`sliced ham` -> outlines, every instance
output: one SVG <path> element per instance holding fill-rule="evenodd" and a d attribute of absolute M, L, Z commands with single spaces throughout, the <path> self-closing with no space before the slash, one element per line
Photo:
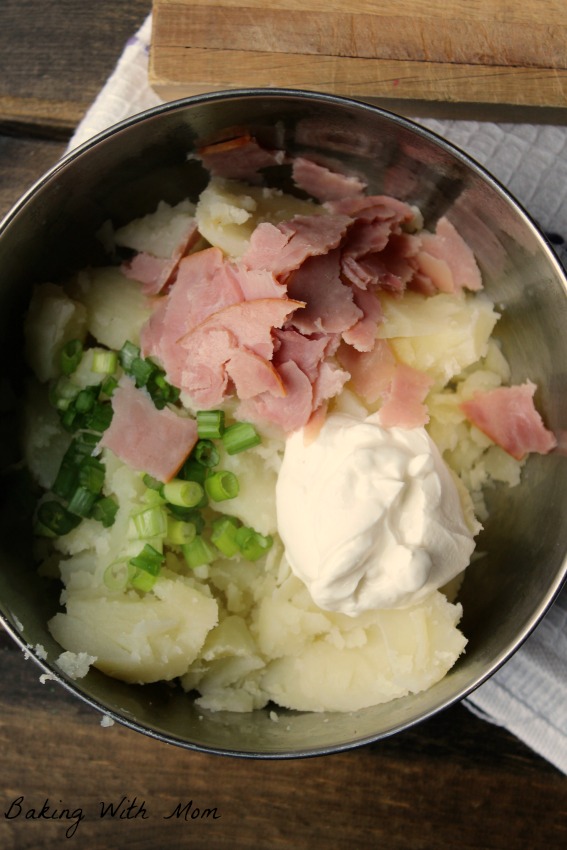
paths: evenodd
<path fill-rule="evenodd" d="M 469 420 L 492 440 L 514 458 L 521 460 L 530 452 L 545 454 L 551 451 L 557 444 L 555 436 L 545 427 L 541 418 L 535 407 L 533 398 L 537 386 L 529 381 L 522 385 L 509 387 L 501 387 L 485 392 L 476 394 L 473 398 L 462 403 L 461 408 Z"/>
<path fill-rule="evenodd" d="M 371 287 L 397 293 L 403 293 L 405 285 L 402 279 L 388 268 L 382 253 L 375 253 L 359 259 L 343 255 L 341 262 L 341 272 L 344 279 L 360 290 L 367 290 Z"/>
<path fill-rule="evenodd" d="M 236 263 L 232 267 L 236 280 L 243 294 L 245 300 L 250 300 L 270 298 L 284 298 L 287 292 L 285 284 L 281 283 L 277 280 L 272 272 L 266 269 L 249 269 L 240 263 Z"/>
<path fill-rule="evenodd" d="M 321 405 L 338 395 L 342 390 L 345 384 L 349 379 L 350 375 L 349 373 L 330 361 L 323 361 L 320 365 L 317 376 L 313 384 L 313 399 L 312 406 L 314 411 L 318 410 Z"/>
<path fill-rule="evenodd" d="M 322 333 L 341 333 L 354 325 L 364 315 L 354 302 L 352 289 L 341 281 L 340 250 L 336 249 L 322 255 L 308 258 L 288 279 L 288 292 L 291 297 L 305 302 L 305 309 L 294 315 L 292 321 L 295 328 L 305 334 Z"/>
<path fill-rule="evenodd" d="M 147 473 L 163 482 L 169 481 L 174 477 L 197 442 L 197 428 L 196 421 L 178 414 L 168 407 L 158 410 L 146 392 L 136 388 L 132 380 L 123 376 L 112 397 L 113 417 L 110 426 L 104 433 L 99 445 L 112 451 L 121 461 L 135 469 Z"/>
<path fill-rule="evenodd" d="M 237 396 L 243 401 L 265 392 L 277 397 L 282 397 L 286 396 L 286 390 L 281 376 L 271 362 L 246 349 L 236 348 L 226 363 L 226 372 L 234 384 Z"/>
<path fill-rule="evenodd" d="M 378 219 L 370 221 L 357 220 L 350 229 L 343 245 L 343 256 L 357 259 L 374 253 L 383 251 L 388 243 L 392 230 L 392 219 L 383 220 Z"/>
<path fill-rule="evenodd" d="M 387 341 L 378 339 L 370 352 L 360 352 L 343 342 L 337 352 L 337 358 L 340 364 L 350 373 L 352 389 L 365 401 L 371 405 L 378 401 L 386 391 L 392 382 L 397 361 Z"/>
<path fill-rule="evenodd" d="M 312 382 L 316 380 L 321 362 L 328 350 L 329 340 L 325 334 L 312 337 L 306 336 L 291 328 L 275 329 L 276 348 L 274 352 L 273 360 L 276 365 L 289 361 L 294 361 Z"/>
<path fill-rule="evenodd" d="M 281 150 L 274 150 L 263 147 L 255 138 L 248 133 L 239 131 L 237 127 L 234 136 L 226 139 L 201 146 L 198 151 L 199 158 L 212 175 L 229 179 L 246 181 L 250 183 L 258 183 L 262 177 L 257 173 L 262 169 L 271 166 L 282 164 L 285 158 L 285 152 Z"/>
<path fill-rule="evenodd" d="M 163 258 L 144 251 L 137 253 L 129 260 L 123 263 L 121 268 L 125 276 L 137 280 L 142 283 L 142 292 L 148 296 L 160 294 L 172 280 L 182 257 L 192 249 L 200 238 L 196 220 L 192 217 L 187 219 L 184 229 L 180 236 L 179 241 L 170 257 Z"/>
<path fill-rule="evenodd" d="M 288 317 L 295 311 L 304 307 L 304 302 L 290 298 L 282 299 L 259 299 L 252 301 L 243 301 L 223 308 L 211 314 L 200 324 L 179 340 L 181 348 L 196 354 L 195 338 L 210 328 L 223 328 L 230 332 L 241 347 L 245 347 L 266 359 L 271 359 L 274 348 L 273 329 L 282 327 Z M 206 351 L 201 355 L 206 357 Z"/>
<path fill-rule="evenodd" d="M 353 297 L 354 303 L 362 311 L 362 317 L 352 326 L 342 333 L 342 339 L 360 352 L 368 352 L 372 350 L 376 341 L 377 328 L 383 318 L 382 307 L 374 291 L 353 290 Z"/>
<path fill-rule="evenodd" d="M 178 357 L 182 364 L 179 385 L 182 390 L 189 394 L 195 403 L 204 408 L 211 408 L 221 403 L 232 390 L 231 379 L 239 399 L 246 399 L 265 393 L 278 396 L 286 394 L 282 382 L 271 361 L 274 349 L 273 329 L 281 326 L 289 315 L 303 304 L 287 299 L 262 299 L 242 302 L 217 311 L 181 339 L 178 344 Z"/>
<path fill-rule="evenodd" d="M 214 312 L 245 300 L 237 277 L 219 248 L 210 248 L 190 255 L 181 260 L 176 279 L 167 296 L 158 300 L 151 318 L 141 331 L 141 346 L 143 355 L 157 358 L 165 369 L 168 380 L 176 386 L 181 386 L 181 375 L 185 365 L 185 354 L 178 344 L 179 340 Z"/>
<path fill-rule="evenodd" d="M 347 198 L 330 202 L 325 205 L 330 212 L 349 216 L 355 219 L 369 222 L 378 220 L 391 222 L 393 228 L 394 224 L 409 223 L 415 219 L 415 211 L 406 203 L 390 196 L 384 195 L 371 195 L 351 198 Z"/>
<path fill-rule="evenodd" d="M 424 401 L 433 383 L 433 379 L 423 372 L 399 362 L 395 367 L 392 379 L 387 389 L 383 394 L 384 402 L 380 408 L 378 416 L 381 425 L 386 428 L 397 427 L 410 429 L 426 425 L 429 420 L 429 414 Z"/>
<path fill-rule="evenodd" d="M 425 233 L 421 235 L 422 246 L 417 258 L 419 270 L 428 277 L 439 291 L 446 292 L 458 292 L 464 289 L 475 291 L 482 289 L 482 278 L 474 255 L 471 249 L 446 217 L 442 217 L 438 222 L 434 234 Z"/>
<path fill-rule="evenodd" d="M 330 169 L 308 158 L 299 156 L 294 158 L 292 165 L 292 178 L 296 186 L 305 191 L 320 202 L 333 201 L 348 197 L 354 197 L 363 194 L 367 184 L 356 176 L 347 175 Z"/>
<path fill-rule="evenodd" d="M 296 215 L 292 219 L 280 223 L 276 226 L 266 222 L 260 223 L 253 231 L 248 248 L 240 260 L 247 268 L 268 269 L 278 278 L 283 278 L 300 267 L 310 257 L 324 255 L 338 246 L 351 223 L 349 216 L 337 215 Z"/>
<path fill-rule="evenodd" d="M 311 382 L 299 367 L 292 360 L 278 366 L 278 371 L 283 382 L 286 393 L 284 397 L 277 397 L 269 393 L 263 393 L 251 399 L 241 402 L 238 408 L 238 416 L 243 419 L 259 423 L 272 423 L 288 433 L 301 427 L 309 421 L 313 410 L 313 391 Z"/>

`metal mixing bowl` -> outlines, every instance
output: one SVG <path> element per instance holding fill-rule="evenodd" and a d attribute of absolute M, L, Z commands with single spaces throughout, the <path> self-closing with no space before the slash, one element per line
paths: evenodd
<path fill-rule="evenodd" d="M 22 316 L 33 282 L 60 279 L 66 272 L 96 262 L 100 248 L 94 234 L 109 217 L 118 225 L 153 210 L 161 198 L 173 203 L 190 193 L 195 197 L 207 181 L 200 163 L 188 158 L 197 141 L 229 126 L 248 127 L 259 139 L 285 146 L 289 152 L 324 153 L 365 175 L 371 190 L 393 194 L 422 208 L 427 227 L 446 214 L 473 248 L 483 273 L 487 293 L 505 313 L 497 328 L 516 383 L 528 377 L 538 385 L 537 401 L 549 428 L 559 436 L 567 431 L 567 289 L 565 277 L 549 245 L 522 209 L 491 176 L 455 148 L 412 123 L 368 105 L 330 96 L 281 90 L 246 90 L 200 96 L 156 108 L 113 127 L 73 152 L 45 175 L 10 212 L 0 228 L 0 303 L 3 382 L 17 389 L 22 380 Z M 550 455 L 530 457 L 518 488 L 494 490 L 490 499 L 490 517 L 478 542 L 480 556 L 468 570 L 460 598 L 465 609 L 462 627 L 469 641 L 466 653 L 446 677 L 428 691 L 354 713 L 328 715 L 278 711 L 280 722 L 274 723 L 266 709 L 249 714 L 208 713 L 196 708 L 188 696 L 169 686 L 129 686 L 93 670 L 83 679 L 73 682 L 38 657 L 33 647 L 42 645 L 52 659 L 60 652 L 45 626 L 58 604 L 58 591 L 38 578 L 31 558 L 29 528 L 22 527 L 17 495 L 3 487 L 0 588 L 1 617 L 13 637 L 72 693 L 124 724 L 164 740 L 203 751 L 268 758 L 323 754 L 357 746 L 403 730 L 459 700 L 489 677 L 519 647 L 552 603 L 567 572 L 567 460 L 558 449 Z M 3 464 L 17 456 L 17 426 L 12 412 L 3 412 Z"/>

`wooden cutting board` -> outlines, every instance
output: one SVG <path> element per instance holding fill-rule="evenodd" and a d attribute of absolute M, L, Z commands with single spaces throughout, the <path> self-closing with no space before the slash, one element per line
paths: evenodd
<path fill-rule="evenodd" d="M 150 82 L 159 95 L 167 100 L 188 95 L 236 87 L 281 86 L 345 95 L 367 100 L 392 100 L 418 103 L 479 104 L 564 109 L 567 105 L 567 0 L 361 0 L 153 0 L 153 30 L 150 60 Z"/>

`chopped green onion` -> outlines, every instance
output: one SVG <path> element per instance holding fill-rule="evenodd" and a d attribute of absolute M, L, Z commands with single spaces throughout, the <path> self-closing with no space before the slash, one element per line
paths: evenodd
<path fill-rule="evenodd" d="M 152 576 L 158 576 L 166 557 L 150 544 L 146 543 L 140 552 L 129 560 L 129 564 L 141 571 L 148 573 Z"/>
<path fill-rule="evenodd" d="M 44 502 L 39 506 L 37 515 L 40 523 L 43 526 L 50 532 L 58 536 L 64 535 L 76 527 L 80 521 L 80 517 L 75 515 L 68 510 L 59 502 L 54 500 Z"/>
<path fill-rule="evenodd" d="M 168 517 L 167 526 L 166 542 L 171 545 L 184 545 L 190 543 L 195 539 L 197 531 L 194 523 L 176 519 L 172 517 Z"/>
<path fill-rule="evenodd" d="M 92 518 L 100 522 L 104 528 L 110 528 L 114 523 L 118 509 L 118 505 L 116 501 L 110 497 L 102 497 L 94 503 L 91 513 Z"/>
<path fill-rule="evenodd" d="M 112 396 L 114 391 L 118 385 L 117 379 L 111 375 L 107 376 L 101 384 L 101 393 L 108 397 Z"/>
<path fill-rule="evenodd" d="M 180 390 L 176 387 L 172 385 L 166 380 L 164 372 L 156 367 L 148 380 L 147 388 L 153 400 L 155 405 L 158 409 L 162 409 L 167 403 L 175 403 L 179 398 L 180 394 Z"/>
<path fill-rule="evenodd" d="M 123 560 L 114 562 L 107 567 L 103 576 L 103 581 L 105 585 L 109 590 L 114 591 L 124 590 L 135 575 L 136 568 Z"/>
<path fill-rule="evenodd" d="M 213 500 L 218 502 L 234 498 L 238 495 L 239 489 L 239 483 L 237 477 L 232 471 L 221 470 L 214 473 L 205 479 L 205 489 L 208 496 Z"/>
<path fill-rule="evenodd" d="M 85 424 L 88 429 L 100 433 L 104 432 L 110 425 L 113 417 L 113 409 L 110 403 L 101 402 L 97 402 L 92 409 L 86 420 Z"/>
<path fill-rule="evenodd" d="M 135 359 L 140 357 L 140 348 L 129 341 L 126 341 L 118 353 L 118 359 L 125 372 L 129 373 L 133 362 Z"/>
<path fill-rule="evenodd" d="M 198 432 L 199 439 L 217 439 L 221 438 L 224 428 L 224 412 L 220 410 L 197 411 L 196 417 Z"/>
<path fill-rule="evenodd" d="M 223 445 L 228 454 L 233 455 L 255 446 L 261 443 L 261 439 L 253 425 L 247 422 L 237 422 L 227 427 L 222 436 Z"/>
<path fill-rule="evenodd" d="M 60 354 L 60 367 L 63 374 L 68 375 L 72 374 L 78 366 L 83 356 L 83 343 L 78 339 L 69 340 L 64 346 Z"/>
<path fill-rule="evenodd" d="M 97 494 L 94 493 L 85 486 L 79 485 L 72 495 L 68 503 L 68 508 L 70 512 L 84 518 L 89 517 L 94 504 L 95 503 Z"/>
<path fill-rule="evenodd" d="M 93 409 L 98 393 L 98 388 L 88 387 L 80 391 L 74 401 L 75 410 L 79 413 L 88 413 Z"/>
<path fill-rule="evenodd" d="M 185 463 L 180 471 L 179 476 L 185 480 L 195 481 L 203 485 L 207 473 L 207 469 L 202 464 L 190 457 Z"/>
<path fill-rule="evenodd" d="M 211 541 L 226 557 L 232 557 L 240 552 L 240 547 L 236 539 L 236 534 L 239 527 L 239 523 L 235 518 L 228 516 L 222 516 L 215 520 L 212 525 Z"/>
<path fill-rule="evenodd" d="M 56 382 L 51 391 L 50 395 L 52 405 L 57 409 L 61 411 L 66 411 L 80 392 L 80 387 L 75 384 L 67 376 L 61 376 Z"/>
<path fill-rule="evenodd" d="M 264 536 L 252 529 L 247 527 L 241 527 L 236 531 L 235 539 L 243 556 L 248 560 L 253 561 L 257 560 L 269 551 L 273 543 L 273 539 L 270 535 Z"/>
<path fill-rule="evenodd" d="M 172 518 L 185 522 L 190 522 L 195 526 L 197 534 L 201 534 L 205 526 L 205 521 L 202 514 L 199 510 L 177 506 L 168 503 L 167 510 Z"/>
<path fill-rule="evenodd" d="M 69 499 L 76 488 L 78 483 L 78 467 L 76 463 L 71 457 L 68 450 L 62 461 L 52 487 L 52 492 L 64 499 Z"/>
<path fill-rule="evenodd" d="M 165 511 L 161 506 L 156 505 L 153 505 L 132 515 L 132 521 L 138 539 L 145 539 L 165 535 L 167 530 L 167 515 Z"/>
<path fill-rule="evenodd" d="M 218 450 L 212 441 L 207 439 L 201 439 L 196 444 L 191 455 L 193 459 L 206 468 L 212 468 L 218 464 L 220 457 Z"/>
<path fill-rule="evenodd" d="M 202 500 L 204 493 L 204 489 L 198 482 L 179 479 L 175 479 L 163 485 L 161 492 L 163 497 L 168 503 L 181 507 L 196 507 Z"/>
<path fill-rule="evenodd" d="M 135 380 L 137 387 L 143 387 L 147 385 L 151 376 L 158 368 L 150 361 L 140 357 L 135 357 L 130 365 L 128 372 Z"/>
<path fill-rule="evenodd" d="M 138 555 L 129 560 L 129 564 L 136 569 L 130 580 L 130 584 L 135 588 L 145 592 L 152 589 L 161 570 L 161 567 L 165 560 L 165 556 L 149 544 L 146 543 Z"/>
<path fill-rule="evenodd" d="M 91 370 L 98 374 L 109 376 L 115 373 L 118 363 L 118 355 L 116 351 L 110 350 L 95 350 L 93 354 Z"/>
<path fill-rule="evenodd" d="M 149 489 L 158 491 L 162 489 L 163 483 L 156 478 L 146 473 L 143 477 L 142 480 L 146 487 Z"/>
<path fill-rule="evenodd" d="M 213 549 L 201 535 L 197 535 L 192 542 L 182 545 L 181 549 L 188 565 L 191 569 L 211 563 L 216 557 Z"/>
<path fill-rule="evenodd" d="M 99 435 L 85 431 L 81 431 L 74 440 L 78 445 L 77 451 L 79 451 L 79 446 L 82 455 L 90 454 L 99 441 L 100 437 Z"/>
<path fill-rule="evenodd" d="M 134 588 L 143 592 L 149 592 L 154 586 L 158 577 L 144 570 L 137 569 L 134 572 L 130 579 L 130 585 Z"/>
<path fill-rule="evenodd" d="M 98 496 L 104 484 L 105 476 L 105 469 L 104 464 L 95 457 L 89 456 L 82 461 L 78 470 L 78 477 L 79 483 Z"/>

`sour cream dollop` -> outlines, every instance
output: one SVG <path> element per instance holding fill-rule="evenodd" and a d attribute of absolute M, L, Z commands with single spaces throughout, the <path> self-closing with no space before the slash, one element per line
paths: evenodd
<path fill-rule="evenodd" d="M 309 443 L 301 429 L 288 437 L 276 489 L 277 524 L 291 569 L 306 585 L 315 603 L 321 608 L 354 616 L 368 610 L 407 606 L 446 584 L 468 566 L 480 525 L 467 522 L 456 482 L 425 429 L 381 428 L 375 414 L 361 420 L 340 412 L 328 416 L 317 437 Z"/>

